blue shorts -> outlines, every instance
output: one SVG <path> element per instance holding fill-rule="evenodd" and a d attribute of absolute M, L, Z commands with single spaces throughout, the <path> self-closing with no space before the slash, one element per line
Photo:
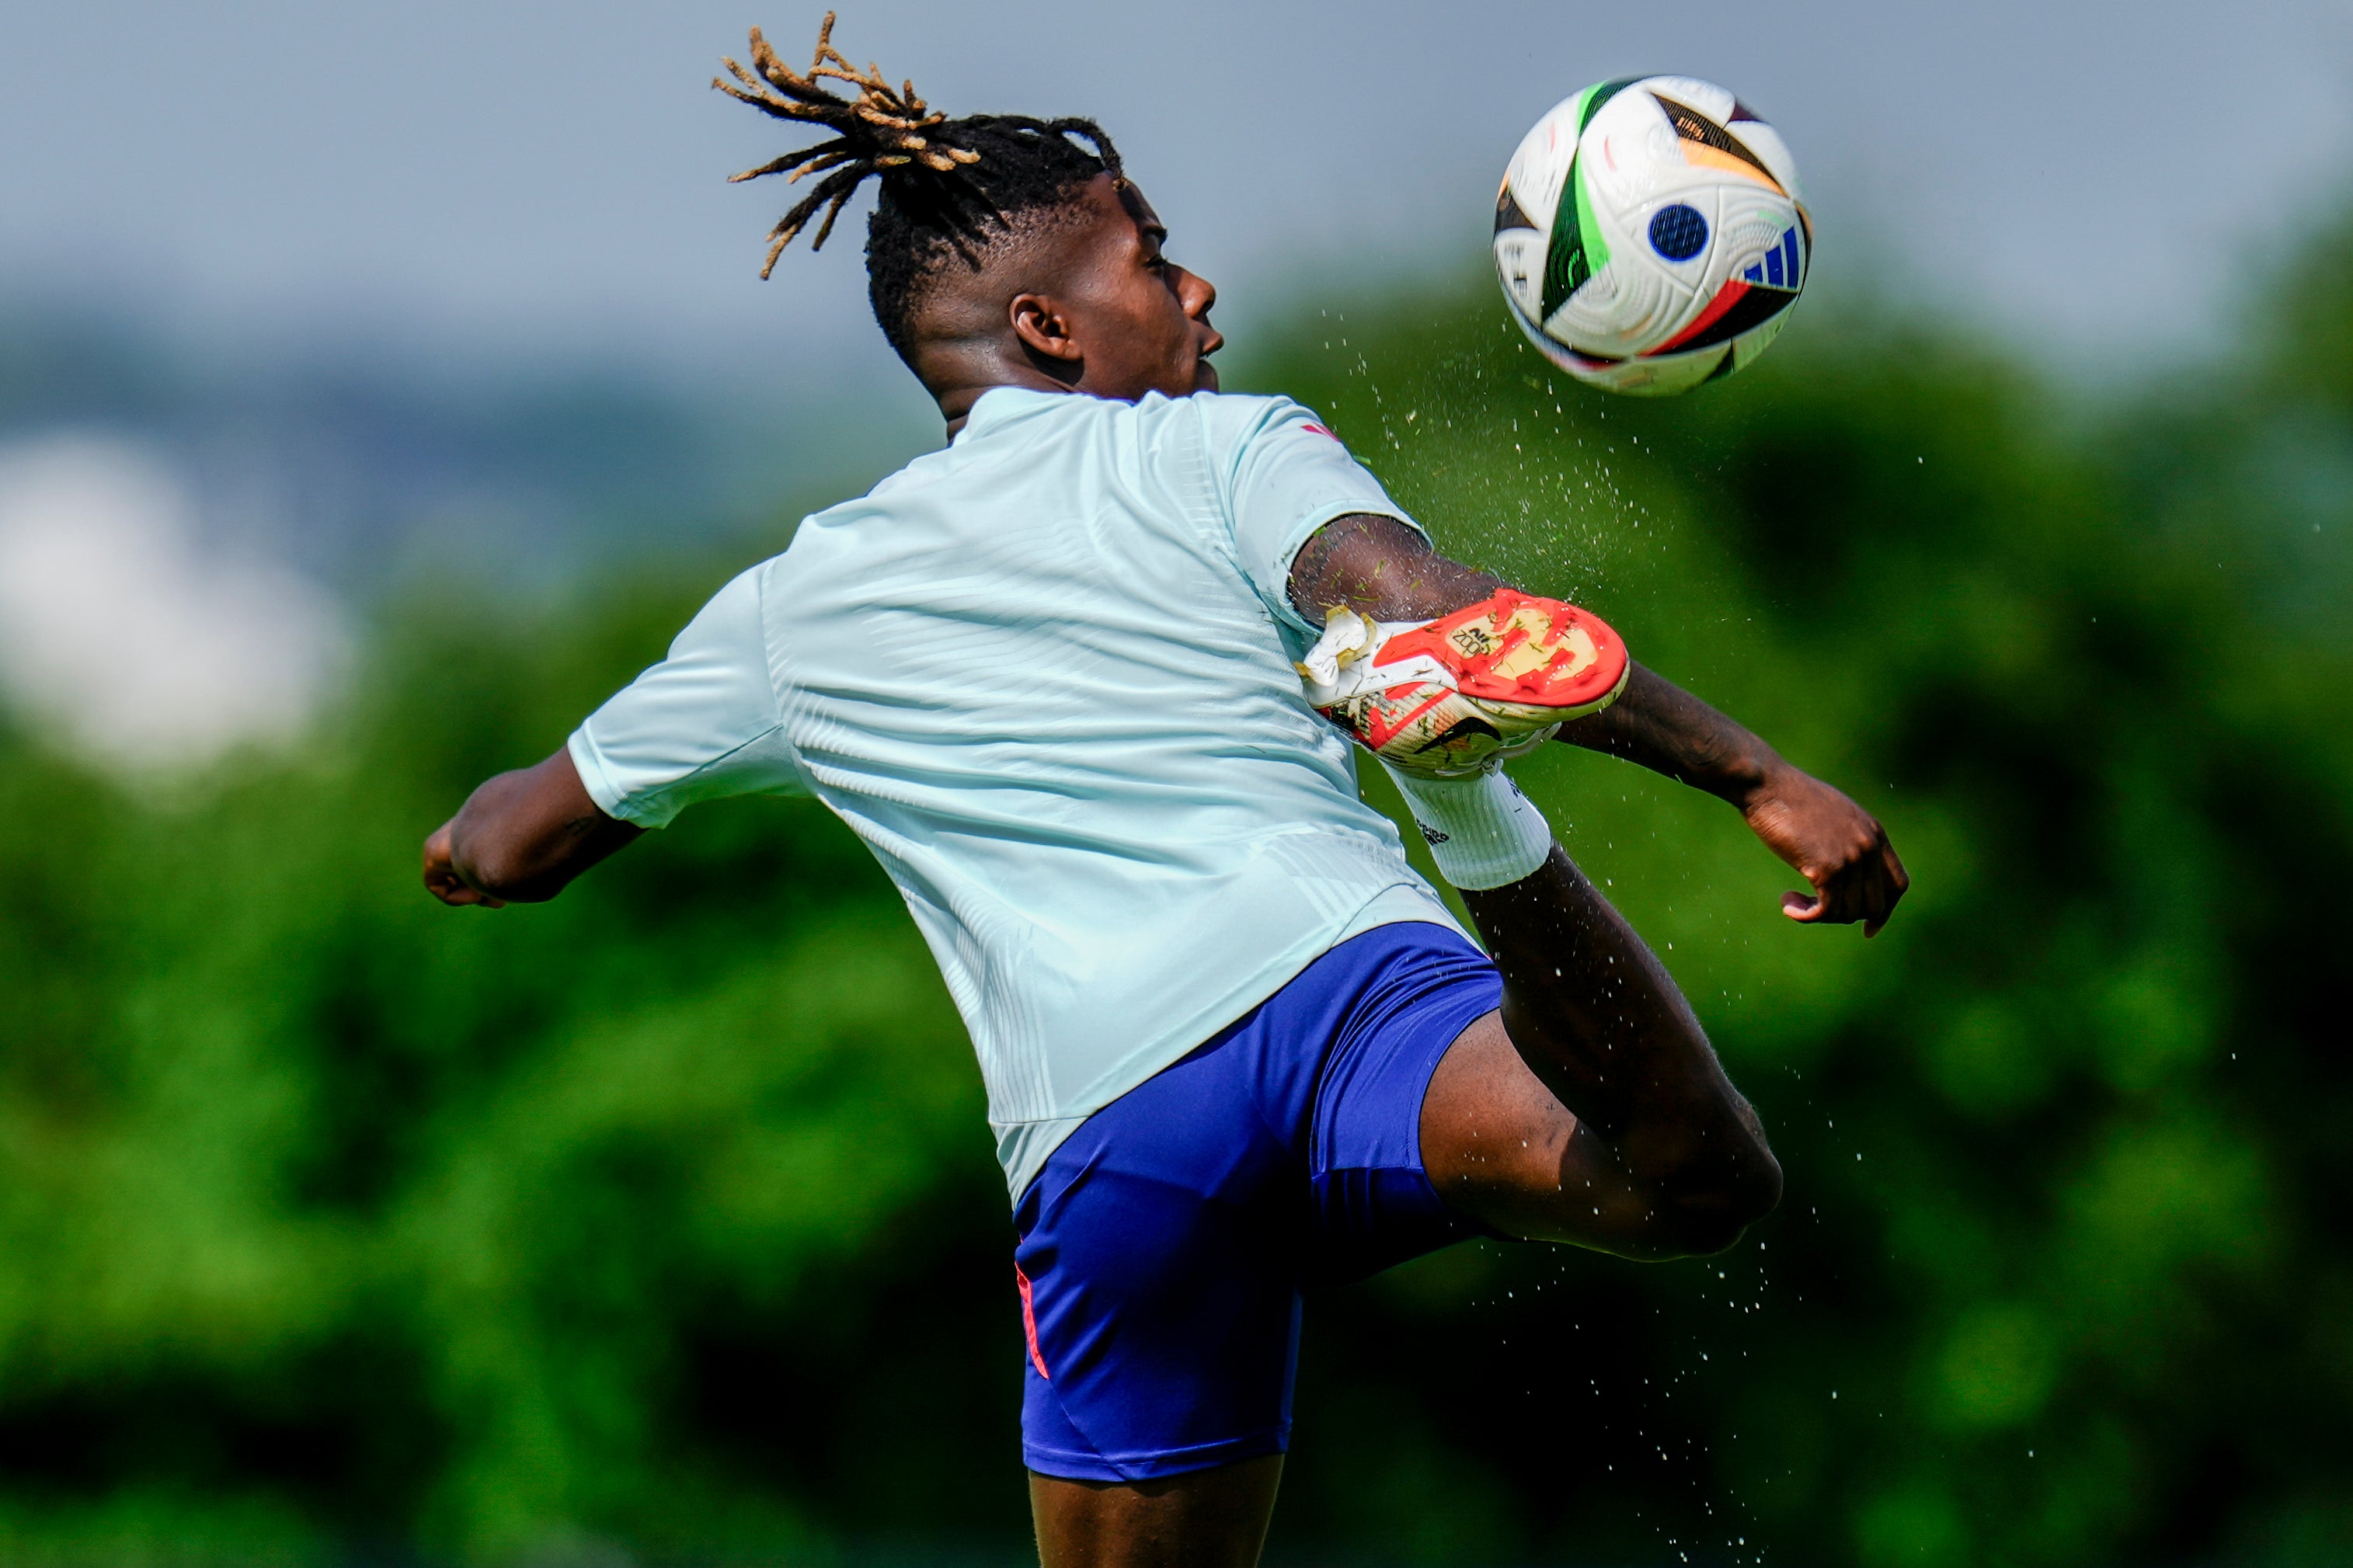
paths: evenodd
<path fill-rule="evenodd" d="M 1378 927 L 1331 949 L 1262 1005 L 1178 1062 L 1092 1116 L 1054 1152 L 1017 1207 L 1017 1280 L 1029 1342 L 1022 1424 L 1027 1467 L 1049 1476 L 1118 1482 L 1173 1475 L 1282 1451 L 1287 1445 L 1303 1288 L 1348 1281 L 1487 1231 L 1446 1209 L 1424 1171 L 1419 1133 L 1422 1101 L 1440 1058 L 1468 1025 L 1500 1005 L 1501 978 L 1489 958 L 1448 927 L 1418 922 Z"/>

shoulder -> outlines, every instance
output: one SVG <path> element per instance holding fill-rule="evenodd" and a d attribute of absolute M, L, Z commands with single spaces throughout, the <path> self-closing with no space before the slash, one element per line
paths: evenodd
<path fill-rule="evenodd" d="M 726 651 L 743 654 L 765 645 L 765 605 L 771 574 L 783 560 L 779 554 L 739 572 L 709 598 L 672 643 L 671 658 L 681 658 L 691 650 L 712 657 Z"/>
<path fill-rule="evenodd" d="M 1182 401 L 1193 406 L 1213 442 L 1240 446 L 1268 436 L 1306 435 L 1327 440 L 1337 441 L 1314 411 L 1292 398 L 1280 395 L 1198 393 Z"/>
<path fill-rule="evenodd" d="M 888 536 L 890 521 L 912 510 L 920 510 L 942 489 L 954 489 L 968 463 L 968 454 L 952 446 L 922 454 L 876 481 L 866 493 L 847 498 L 801 517 L 783 551 L 753 567 L 745 574 L 765 584 L 789 574 L 808 572 L 843 555 L 854 556 Z"/>

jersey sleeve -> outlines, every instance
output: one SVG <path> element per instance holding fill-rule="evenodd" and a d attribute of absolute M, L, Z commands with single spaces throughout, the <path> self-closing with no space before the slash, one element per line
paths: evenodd
<path fill-rule="evenodd" d="M 642 827 L 660 827 L 691 803 L 743 794 L 808 794 L 796 754 L 784 733 L 761 609 L 761 568 L 732 580 L 680 633 L 665 658 L 596 710 L 571 736 L 566 746 L 589 795 L 607 815 Z"/>
<path fill-rule="evenodd" d="M 1311 637 L 1321 631 L 1298 614 L 1289 597 L 1289 577 L 1294 557 L 1317 531 L 1339 517 L 1360 512 L 1392 517 L 1420 531 L 1419 524 L 1388 495 L 1381 484 L 1308 409 L 1288 398 L 1246 399 L 1256 406 L 1240 429 L 1227 439 L 1221 470 L 1240 563 L 1254 588 L 1284 624 Z"/>

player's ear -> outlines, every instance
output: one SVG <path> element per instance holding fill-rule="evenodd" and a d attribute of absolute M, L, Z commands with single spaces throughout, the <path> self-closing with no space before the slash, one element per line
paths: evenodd
<path fill-rule="evenodd" d="M 1008 305 L 1011 326 L 1038 369 L 1060 381 L 1075 382 L 1083 371 L 1083 353 L 1075 333 L 1075 325 L 1062 307 L 1048 296 L 1033 293 L 1018 294 Z"/>

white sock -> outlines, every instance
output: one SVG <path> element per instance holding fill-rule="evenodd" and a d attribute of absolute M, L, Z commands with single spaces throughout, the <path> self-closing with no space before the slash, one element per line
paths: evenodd
<path fill-rule="evenodd" d="M 1438 779 L 1388 769 L 1430 847 L 1440 874 L 1455 888 L 1472 890 L 1497 888 L 1523 879 L 1546 862 L 1553 844 L 1552 832 L 1545 817 L 1500 769 L 1464 778 Z"/>

